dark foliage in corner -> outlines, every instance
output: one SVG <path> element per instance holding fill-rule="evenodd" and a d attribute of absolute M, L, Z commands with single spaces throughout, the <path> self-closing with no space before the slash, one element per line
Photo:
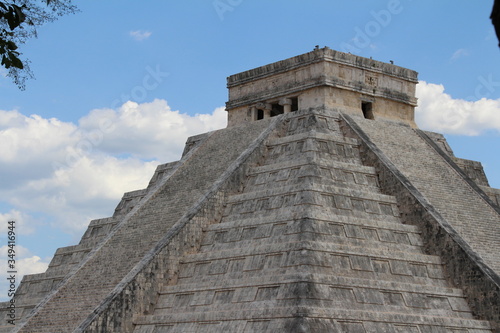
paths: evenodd
<path fill-rule="evenodd" d="M 24 90 L 26 79 L 34 77 L 29 67 L 29 60 L 20 58 L 22 54 L 19 50 L 19 45 L 24 43 L 30 38 L 37 36 L 37 28 L 45 23 L 54 21 L 59 17 L 67 14 L 77 12 L 77 7 L 71 4 L 71 0 L 45 0 L 41 1 L 33 0 L 13 0 L 9 1 L 0 1 L 0 64 L 9 72 L 7 74 L 20 89 Z"/>
<path fill-rule="evenodd" d="M 493 9 L 490 17 L 495 28 L 496 34 L 499 41 L 500 43 L 500 2 L 499 0 L 495 0 L 494 3 Z"/>

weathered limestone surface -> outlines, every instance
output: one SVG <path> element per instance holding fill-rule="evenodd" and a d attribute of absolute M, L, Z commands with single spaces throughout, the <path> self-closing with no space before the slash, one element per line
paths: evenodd
<path fill-rule="evenodd" d="M 417 186 L 409 179 L 419 173 L 406 176 L 393 162 L 372 140 L 361 128 L 358 124 L 363 123 L 362 119 L 352 120 L 350 116 L 344 115 L 355 135 L 361 138 L 363 143 L 363 149 L 370 153 L 365 154 L 365 162 L 376 167 L 379 178 L 386 193 L 396 195 L 404 222 L 419 226 L 422 232 L 426 251 L 440 256 L 445 264 L 446 276 L 453 284 L 462 288 L 473 311 L 480 318 L 484 318 L 490 321 L 494 332 L 500 332 L 500 277 L 491 265 L 487 264 L 480 254 L 485 254 L 492 258 L 499 252 L 494 243 L 490 243 L 491 248 L 481 247 L 464 239 L 474 230 L 475 226 L 471 225 L 471 230 L 466 230 L 465 234 L 456 230 L 453 224 L 454 220 L 445 218 L 434 204 L 436 200 L 449 200 L 449 197 L 428 197 L 423 195 L 432 185 L 427 182 L 428 187 Z M 450 187 L 451 191 L 456 191 L 465 185 L 472 191 L 468 194 L 484 202 L 490 209 L 498 214 L 500 210 L 481 190 L 479 186 L 472 181 L 463 170 L 458 167 L 450 157 L 449 153 L 445 152 L 421 131 L 416 130 L 420 138 L 432 147 L 427 153 L 426 159 L 437 161 L 439 166 L 454 171 L 454 175 L 462 179 L 458 188 L 440 180 L 434 185 L 438 188 L 442 185 Z M 470 208 L 470 197 L 464 196 L 459 209 L 462 213 Z M 489 239 L 498 239 L 500 236 L 493 221 Z M 426 166 L 421 162 L 424 154 L 421 150 L 414 162 L 416 166 Z M 364 126 L 398 126 L 394 124 L 379 124 L 365 123 Z M 460 197 L 455 193 L 447 192 L 454 196 L 454 200 L 460 201 Z M 433 174 L 437 177 L 447 174 L 442 169 L 440 174 Z M 489 217 L 495 220 L 495 213 Z M 460 216 L 460 212 L 450 217 Z M 410 145 L 410 149 L 414 150 L 415 146 Z M 475 219 L 469 217 L 473 224 Z M 420 180 L 426 184 L 425 179 Z"/>
<path fill-rule="evenodd" d="M 476 183 L 483 192 L 488 195 L 491 201 L 498 206 L 500 206 L 500 189 L 490 188 L 489 184 L 481 162 L 463 159 L 456 157 L 442 134 L 432 132 L 424 131 L 425 135 L 431 139 L 436 144 L 438 149 L 443 153 L 449 156 L 457 166 L 461 168 L 464 173 L 475 183 Z"/>
<path fill-rule="evenodd" d="M 18 325 L 23 322 L 29 314 L 41 300 L 51 292 L 57 289 L 64 277 L 82 261 L 98 243 L 104 239 L 104 238 L 119 221 L 115 218 L 105 218 L 91 221 L 87 231 L 82 238 L 78 245 L 59 248 L 52 259 L 46 272 L 38 274 L 25 275 L 22 280 L 15 294 L 16 309 L 16 317 Z M 0 332 L 9 332 L 13 329 L 11 325 L 5 325 L 7 312 L 3 306 L 0 315 L 1 321 Z"/>
<path fill-rule="evenodd" d="M 266 158 L 261 165 L 250 169 L 243 192 L 229 197 L 220 223 L 210 225 L 204 234 L 199 253 L 188 253 L 182 258 L 176 283 L 164 286 L 151 314 L 136 317 L 134 333 L 173 332 L 421 332 L 490 332 L 488 322 L 475 320 L 461 290 L 452 287 L 446 279 L 440 258 L 425 254 L 419 229 L 415 226 L 402 224 L 396 198 L 381 193 L 375 168 L 362 165 L 359 140 L 344 137 L 340 127 L 341 117 L 334 111 L 311 110 L 282 116 L 288 130 L 285 136 L 268 141 Z"/>
<path fill-rule="evenodd" d="M 480 187 L 491 199 L 497 206 L 500 206 L 500 189 L 493 188 L 486 186 L 480 186 Z"/>
<path fill-rule="evenodd" d="M 56 290 L 68 273 L 85 259 L 86 255 L 101 242 L 122 219 L 140 202 L 147 192 L 153 188 L 156 183 L 169 176 L 172 171 L 179 162 L 173 162 L 164 164 L 158 166 L 147 188 L 146 189 L 125 193 L 115 210 L 113 217 L 98 219 L 91 221 L 86 231 L 82 237 L 78 245 L 59 248 L 52 259 L 46 272 L 38 274 L 25 275 L 18 288 L 15 295 L 16 309 L 16 317 L 18 325 L 22 324 L 30 313 L 35 307 L 42 300 L 50 293 Z M 8 303 L 3 303 L 0 312 L 0 318 L 2 325 L 0 325 L 0 333 L 9 332 L 14 328 L 10 325 L 5 325 L 6 317 Z M 204 138 L 207 138 L 208 132 L 204 134 L 189 138 L 184 155 Z"/>
<path fill-rule="evenodd" d="M 369 121 L 358 117 L 354 119 L 377 146 L 430 202 L 436 209 L 464 239 L 485 261 L 496 273 L 500 273 L 500 256 L 490 249 L 500 249 L 500 215 L 481 197 L 475 191 L 438 153 L 433 150 L 415 130 L 407 126 L 387 121 Z"/>
<path fill-rule="evenodd" d="M 15 330 L 21 332 L 73 332 L 79 325 L 113 290 L 134 267 L 156 244 L 171 227 L 185 214 L 189 207 L 195 204 L 216 181 L 227 168 L 258 136 L 267 127 L 268 123 L 263 122 L 253 124 L 242 133 L 238 128 L 213 133 L 198 149 L 195 154 L 187 154 L 181 166 L 171 175 L 166 183 L 160 185 L 157 191 L 150 192 L 145 204 L 134 208 L 129 216 L 109 235 L 107 240 L 94 251 L 51 297 L 45 300 L 26 325 Z M 231 149 L 224 154 L 217 153 L 225 145 L 230 145 Z"/>
<path fill-rule="evenodd" d="M 16 309 L 16 317 L 18 325 L 22 324 L 30 313 L 35 307 L 42 300 L 50 293 L 56 290 L 68 273 L 85 259 L 86 255 L 101 242 L 122 219 L 138 204 L 148 191 L 152 189 L 156 183 L 166 177 L 168 177 L 178 162 L 173 162 L 164 164 L 158 166 L 147 188 L 142 190 L 125 193 L 115 210 L 113 217 L 98 219 L 91 221 L 86 231 L 82 237 L 78 245 L 59 248 L 52 259 L 46 272 L 38 274 L 25 275 L 18 288 L 15 295 Z M 6 317 L 8 303 L 3 303 L 0 312 L 0 318 L 2 325 L 0 325 L 0 333 L 9 332 L 14 328 L 10 325 L 5 325 Z M 184 154 L 196 144 L 201 142 L 200 140 L 207 137 L 208 133 L 196 136 L 189 139 L 186 145 L 186 150 Z"/>

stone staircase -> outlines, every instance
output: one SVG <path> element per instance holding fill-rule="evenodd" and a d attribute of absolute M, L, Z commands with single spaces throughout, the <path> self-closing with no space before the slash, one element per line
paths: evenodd
<path fill-rule="evenodd" d="M 126 193 L 116 209 L 113 217 L 92 221 L 87 231 L 78 245 L 59 249 L 51 263 L 47 272 L 33 276 L 26 276 L 16 295 L 16 302 L 20 299 L 17 315 L 17 325 L 0 327 L 0 332 L 73 332 L 101 303 L 106 301 L 119 283 L 132 276 L 130 271 L 150 260 L 148 254 L 185 214 L 190 208 L 197 209 L 196 202 L 203 199 L 208 189 L 212 188 L 227 168 L 247 147 L 257 137 L 269 126 L 269 122 L 255 123 L 243 136 L 237 129 L 214 132 L 209 142 L 205 143 L 210 133 L 193 137 L 189 139 L 181 161 L 159 166 L 147 189 Z M 232 142 L 233 150 L 214 159 L 212 164 L 207 166 L 206 162 L 226 142 Z M 45 283 L 39 294 L 34 294 L 33 285 L 55 274 L 58 283 Z M 24 293 L 34 300 L 27 305 L 23 299 Z M 24 324 L 26 316 L 29 312 L 33 312 L 28 322 Z M 199 146 L 204 147 L 192 153 Z M 187 248 L 196 245 L 188 243 Z M 30 311 L 36 305 L 35 312 Z M 165 272 L 157 272 L 163 276 Z"/>
<path fill-rule="evenodd" d="M 177 162 L 163 164 L 158 166 L 147 188 L 140 190 L 125 193 L 116 208 L 112 217 L 97 219 L 91 221 L 86 231 L 78 244 L 57 249 L 50 263 L 46 272 L 35 274 L 25 275 L 17 290 L 15 295 L 16 305 L 16 318 L 18 324 L 24 322 L 26 317 L 44 297 L 58 288 L 61 282 L 79 263 L 83 261 L 93 248 L 102 241 L 121 220 L 130 211 L 137 205 L 151 188 L 171 171 Z M 11 331 L 13 327 L 5 323 L 7 319 L 6 314 L 7 302 L 3 302 L 0 313 L 0 318 L 2 325 L 0 325 L 0 333 L 6 333 Z"/>
<path fill-rule="evenodd" d="M 358 141 L 342 135 L 340 118 L 334 113 L 313 113 L 297 112 L 287 118 L 287 135 L 267 141 L 267 155 L 263 164 L 251 167 L 243 192 L 229 196 L 221 222 L 205 228 L 200 250 L 186 255 L 181 259 L 177 277 L 162 289 L 152 312 L 134 317 L 135 333 L 194 332 L 336 332 L 362 333 L 388 332 L 445 333 L 491 333 L 488 321 L 475 320 L 461 290 L 454 288 L 446 281 L 442 264 L 438 257 L 424 254 L 419 228 L 402 223 L 396 198 L 382 194 L 374 168 L 362 165 Z"/>

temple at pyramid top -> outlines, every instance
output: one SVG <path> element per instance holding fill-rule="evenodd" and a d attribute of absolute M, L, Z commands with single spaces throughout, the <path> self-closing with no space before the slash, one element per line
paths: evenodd
<path fill-rule="evenodd" d="M 228 115 L 228 127 L 275 116 L 284 113 L 323 106 L 329 108 L 341 107 L 345 112 L 362 115 L 369 119 L 385 118 L 400 121 L 416 127 L 414 120 L 414 109 L 418 103 L 415 94 L 418 73 L 412 70 L 362 57 L 333 50 L 326 47 L 321 49 L 317 48 L 314 51 L 236 74 L 228 77 L 229 101 L 225 104 Z"/>

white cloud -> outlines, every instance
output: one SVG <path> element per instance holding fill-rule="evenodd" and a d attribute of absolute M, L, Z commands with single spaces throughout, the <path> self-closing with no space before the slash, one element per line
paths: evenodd
<path fill-rule="evenodd" d="M 132 158 L 122 159 L 100 153 L 82 156 L 73 164 L 60 167 L 44 177 L 26 182 L 24 186 L 17 187 L 9 192 L 10 203 L 21 209 L 44 213 L 52 218 L 51 225 L 56 228 L 60 228 L 69 233 L 78 233 L 85 229 L 90 220 L 111 215 L 119 198 L 127 191 L 144 188 L 152 175 L 159 161 L 146 162 Z"/>
<path fill-rule="evenodd" d="M 455 51 L 451 58 L 451 61 L 454 61 L 462 57 L 465 57 L 469 55 L 469 51 L 465 49 L 461 48 L 463 49 L 457 49 L 459 50 Z"/>
<path fill-rule="evenodd" d="M 137 30 L 133 31 L 130 31 L 129 34 L 134 40 L 138 41 L 142 41 L 148 39 L 152 34 L 152 32 L 144 30 Z"/>
<path fill-rule="evenodd" d="M 17 234 L 29 234 L 33 233 L 35 226 L 39 223 L 34 219 L 30 215 L 15 209 L 13 209 L 8 212 L 4 213 L 0 213 L 0 235 L 6 235 L 9 221 L 15 221 L 15 226 Z"/>
<path fill-rule="evenodd" d="M 417 96 L 419 99 L 419 105 L 416 111 L 416 121 L 420 128 L 447 134 L 472 135 L 478 135 L 487 131 L 495 131 L 500 132 L 500 99 L 496 100 L 483 98 L 477 101 L 468 101 L 460 99 L 455 99 L 445 92 L 444 86 L 421 81 L 417 86 Z"/>

